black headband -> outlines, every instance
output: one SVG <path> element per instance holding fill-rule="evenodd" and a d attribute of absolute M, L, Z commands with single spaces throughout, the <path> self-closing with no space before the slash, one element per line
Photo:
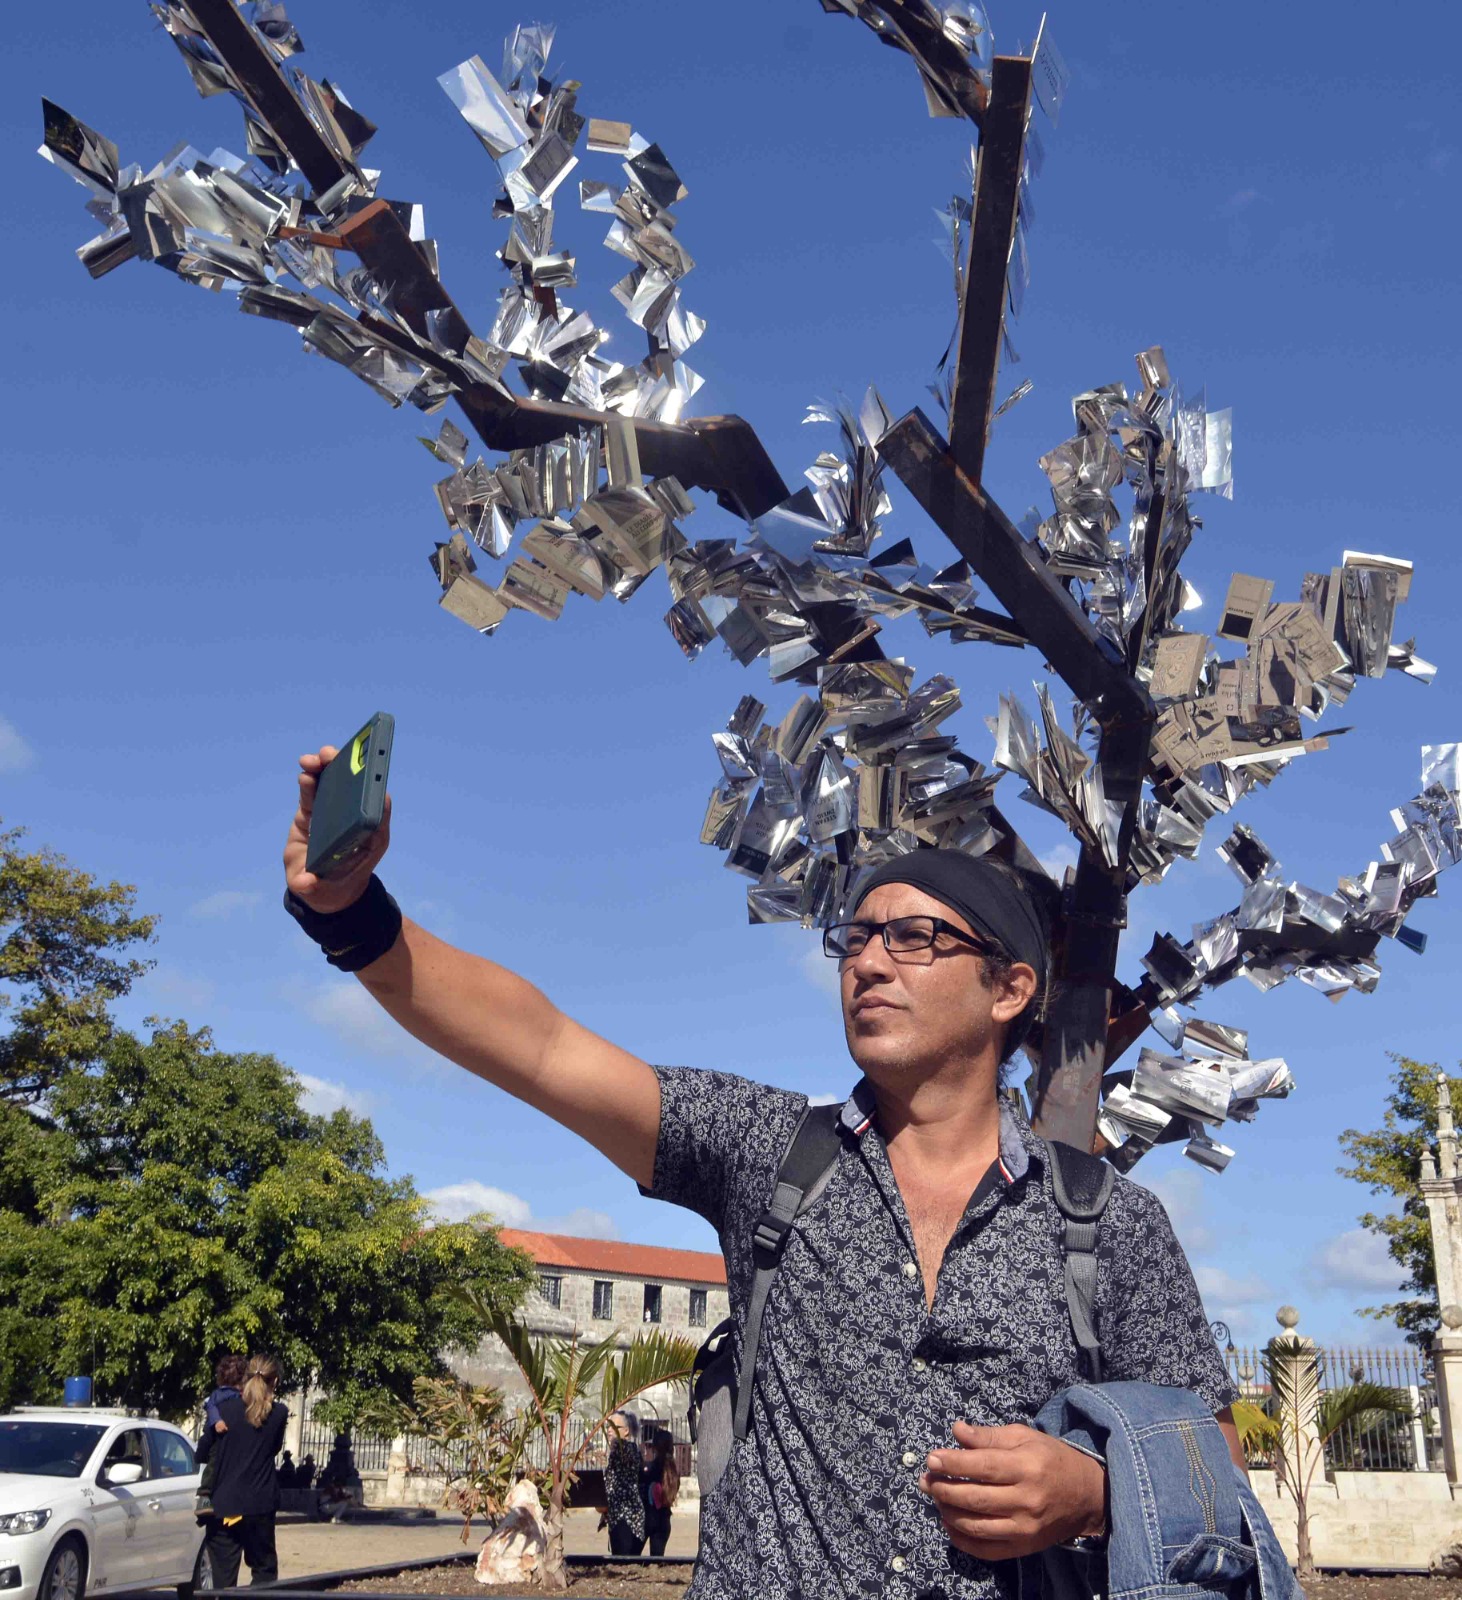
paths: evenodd
<path fill-rule="evenodd" d="M 974 931 L 993 941 L 1015 960 L 1030 965 L 1043 985 L 1048 975 L 1050 935 L 1046 917 L 1034 894 L 1013 875 L 991 860 L 948 849 L 923 848 L 872 868 L 857 885 L 849 904 L 856 908 L 874 889 L 889 883 L 906 883 L 934 897 L 958 913 Z"/>

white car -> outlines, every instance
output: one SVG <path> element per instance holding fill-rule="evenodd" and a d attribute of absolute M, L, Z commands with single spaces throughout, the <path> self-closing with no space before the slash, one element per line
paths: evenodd
<path fill-rule="evenodd" d="M 189 1439 L 171 1424 L 98 1408 L 26 1408 L 0 1416 L 0 1600 L 74 1600 L 131 1589 L 176 1585 L 181 1600 L 212 1586 L 202 1529 L 194 1518 L 199 1471 Z"/>

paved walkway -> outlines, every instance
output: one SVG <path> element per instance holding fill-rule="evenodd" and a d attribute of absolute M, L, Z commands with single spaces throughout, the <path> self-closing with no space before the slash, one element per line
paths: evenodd
<path fill-rule="evenodd" d="M 440 1512 L 435 1520 L 389 1523 L 318 1523 L 283 1514 L 276 1525 L 281 1578 L 453 1554 L 480 1547 L 487 1534 L 487 1525 L 474 1521 L 470 1545 L 461 1543 L 461 1520 Z M 572 1554 L 608 1553 L 607 1533 L 595 1530 L 599 1514 L 592 1511 L 572 1511 L 566 1514 L 566 1551 Z M 694 1505 L 675 1514 L 666 1554 L 694 1556 L 698 1539 L 698 1508 Z"/>

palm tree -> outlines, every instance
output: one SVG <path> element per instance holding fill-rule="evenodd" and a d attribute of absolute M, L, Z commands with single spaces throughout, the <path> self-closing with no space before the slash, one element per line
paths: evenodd
<path fill-rule="evenodd" d="M 605 1429 L 610 1416 L 645 1391 L 662 1383 L 678 1389 L 687 1386 L 697 1348 L 695 1342 L 657 1329 L 640 1333 L 624 1350 L 617 1350 L 617 1332 L 597 1342 L 582 1343 L 576 1330 L 568 1339 L 531 1335 L 525 1326 L 484 1302 L 471 1302 L 491 1331 L 506 1345 L 529 1390 L 529 1408 L 546 1449 L 549 1498 L 545 1521 L 548 1540 L 540 1581 L 546 1589 L 567 1587 L 563 1540 L 565 1500 L 581 1463 Z M 573 1425 L 577 1419 L 587 1425 L 576 1442 Z"/>
<path fill-rule="evenodd" d="M 1412 1416 L 1411 1402 L 1405 1391 L 1365 1381 L 1321 1392 L 1319 1367 L 1311 1346 L 1292 1333 L 1272 1340 L 1263 1358 L 1271 1390 L 1271 1412 L 1244 1398 L 1234 1402 L 1233 1415 L 1246 1453 L 1262 1450 L 1271 1455 L 1279 1488 L 1290 1493 L 1296 1503 L 1297 1577 L 1305 1585 L 1316 1576 L 1310 1537 L 1308 1498 L 1315 1474 L 1324 1462 L 1326 1446 L 1344 1428 L 1361 1435 L 1381 1425 L 1391 1416 Z"/>

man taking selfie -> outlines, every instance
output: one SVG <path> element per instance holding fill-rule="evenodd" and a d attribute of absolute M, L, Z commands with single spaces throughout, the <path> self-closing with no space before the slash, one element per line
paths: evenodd
<path fill-rule="evenodd" d="M 835 1120 L 840 1144 L 821 1196 L 792 1226 L 767 1303 L 750 1384 L 749 1424 L 702 1508 L 696 1598 L 886 1595 L 902 1600 L 962 1600 L 1019 1593 L 1015 1559 L 1063 1545 L 1098 1548 L 1125 1508 L 1110 1504 L 1103 1456 L 1030 1426 L 1055 1395 L 1085 1380 L 1068 1299 L 1062 1214 L 1053 1195 L 1052 1152 L 999 1087 L 1001 1068 L 1028 1032 L 1047 982 L 1049 928 L 1040 885 L 990 859 L 930 848 L 868 871 L 823 948 L 839 967 L 845 1041 L 862 1077 Z M 401 914 L 373 872 L 389 846 L 390 813 L 344 876 L 317 879 L 304 868 L 315 785 L 335 749 L 300 757 L 300 802 L 285 849 L 286 903 L 303 928 L 415 1038 L 584 1137 L 653 1196 L 695 1210 L 720 1235 L 740 1349 L 756 1274 L 754 1239 L 790 1141 L 807 1108 L 807 1097 L 715 1070 L 651 1066 L 565 1016 L 534 986 L 493 962 L 450 946 Z M 1235 1397 L 1185 1258 L 1157 1198 L 1119 1178 L 1099 1220 L 1093 1305 L 1104 1382 L 1149 1384 L 1197 1395 L 1243 1465 L 1228 1407 Z"/>

